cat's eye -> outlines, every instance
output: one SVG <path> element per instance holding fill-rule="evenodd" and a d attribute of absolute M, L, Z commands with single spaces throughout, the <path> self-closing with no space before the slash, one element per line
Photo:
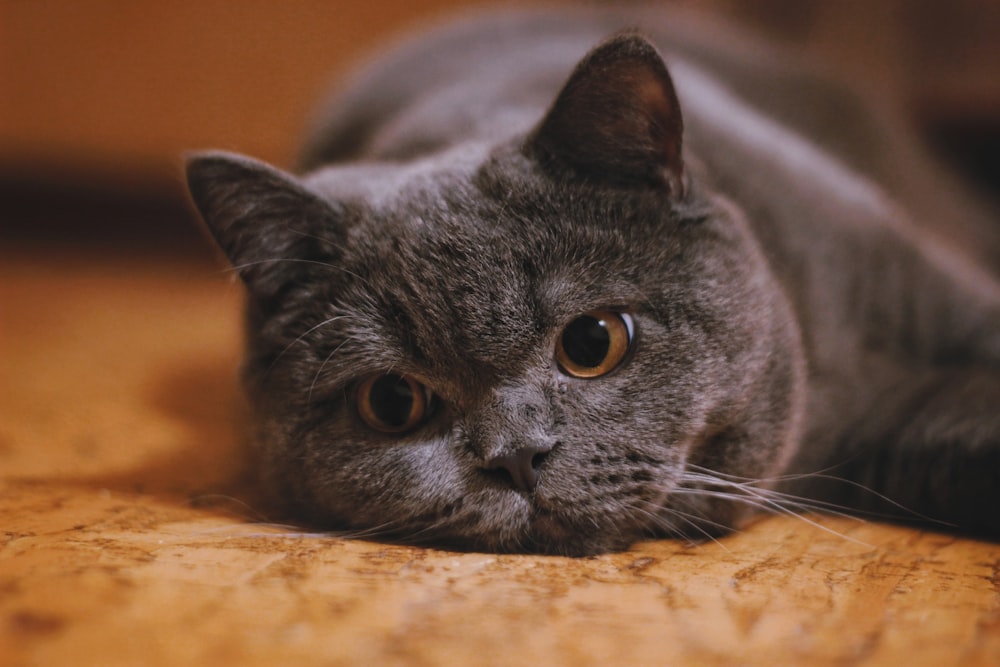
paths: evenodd
<path fill-rule="evenodd" d="M 593 378 L 602 376 L 612 371 L 625 359 L 634 338 L 634 324 L 629 314 L 610 311 L 594 311 L 576 318 L 564 329 L 558 340 L 556 350 L 556 359 L 562 371 L 571 376 L 581 378 Z"/>
<path fill-rule="evenodd" d="M 401 434 L 411 430 L 421 424 L 428 415 L 432 396 L 425 386 L 408 376 L 393 374 L 382 374 L 369 377 L 358 385 L 356 396 L 357 411 L 362 420 L 371 428 L 386 433 Z"/>

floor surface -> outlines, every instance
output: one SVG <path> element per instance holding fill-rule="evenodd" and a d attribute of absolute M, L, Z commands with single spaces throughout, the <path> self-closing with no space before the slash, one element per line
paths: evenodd
<path fill-rule="evenodd" d="M 1000 545 L 848 519 L 772 517 L 726 539 L 694 546 L 667 540 L 639 544 L 628 552 L 581 559 L 448 552 L 350 540 L 263 523 L 243 479 L 239 448 L 242 410 L 235 380 L 239 356 L 239 286 L 223 271 L 205 263 L 149 258 L 140 253 L 73 253 L 35 244 L 0 245 L 0 665 L 568 665 L 1000 665 Z"/>

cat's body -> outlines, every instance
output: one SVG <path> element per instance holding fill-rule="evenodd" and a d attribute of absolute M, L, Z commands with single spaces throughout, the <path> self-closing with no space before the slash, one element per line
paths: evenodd
<path fill-rule="evenodd" d="M 329 527 L 371 530 L 404 539 L 459 544 L 476 548 L 584 553 L 622 547 L 646 535 L 714 533 L 734 526 L 754 510 L 794 506 L 769 488 L 884 512 L 883 494 L 910 511 L 988 536 L 1000 530 L 1000 354 L 1000 244 L 996 227 L 937 172 L 898 128 L 874 118 L 853 95 L 739 45 L 720 46 L 676 17 L 578 12 L 569 15 L 537 14 L 474 20 L 411 44 L 367 72 L 324 114 L 302 162 L 309 173 L 300 179 L 233 156 L 209 155 L 191 161 L 188 176 L 196 205 L 250 288 L 248 388 L 259 418 L 259 442 L 271 484 L 300 511 Z M 638 25 L 666 56 L 670 74 L 646 39 L 626 33 L 587 53 L 617 28 Z"/>

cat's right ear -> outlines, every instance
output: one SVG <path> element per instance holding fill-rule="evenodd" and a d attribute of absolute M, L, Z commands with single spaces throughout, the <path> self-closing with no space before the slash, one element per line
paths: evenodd
<path fill-rule="evenodd" d="M 541 123 L 529 139 L 528 148 L 545 164 L 560 166 L 589 181 L 625 185 L 646 184 L 665 191 L 675 198 L 683 196 L 686 182 L 682 154 L 683 124 L 679 102 L 666 65 L 654 45 L 641 35 L 627 32 L 616 35 L 593 49 L 577 66 Z"/>
<path fill-rule="evenodd" d="M 189 155 L 186 160 L 186 177 L 191 198 L 211 234 L 253 295 L 267 298 L 278 293 L 284 285 L 310 269 L 312 264 L 329 262 L 334 251 L 331 236 L 338 228 L 335 211 L 329 204 L 308 190 L 293 176 L 256 160 L 227 152 L 205 152 Z"/>

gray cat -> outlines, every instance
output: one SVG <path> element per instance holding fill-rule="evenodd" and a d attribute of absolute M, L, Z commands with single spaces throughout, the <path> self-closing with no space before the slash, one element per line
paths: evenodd
<path fill-rule="evenodd" d="M 192 200 L 249 290 L 246 378 L 267 483 L 303 517 L 325 526 L 399 540 L 485 550 L 587 554 L 623 548 L 643 536 L 717 536 L 759 511 L 839 508 L 926 521 L 987 537 L 1000 536 L 1000 253 L 997 227 L 926 160 L 901 128 L 873 114 L 853 93 L 810 75 L 738 38 L 720 38 L 678 16 L 579 11 L 478 17 L 413 41 L 369 68 L 324 112 L 296 176 L 244 157 L 217 152 L 195 155 L 186 167 Z"/>

